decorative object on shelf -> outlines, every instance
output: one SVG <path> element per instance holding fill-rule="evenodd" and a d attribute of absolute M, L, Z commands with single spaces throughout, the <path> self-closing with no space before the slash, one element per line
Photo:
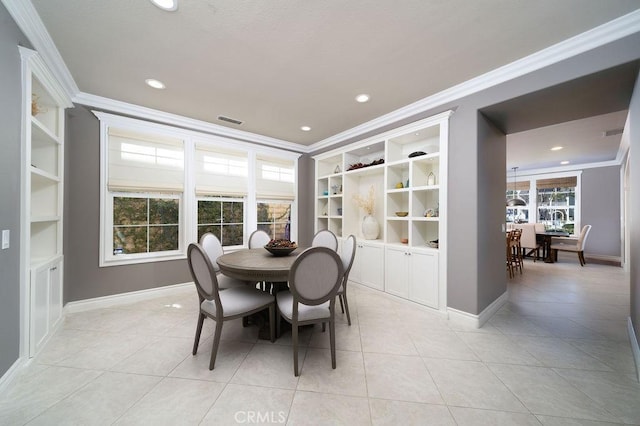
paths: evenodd
<path fill-rule="evenodd" d="M 342 214 L 342 208 L 337 208 L 337 213 L 340 217 Z"/>
<path fill-rule="evenodd" d="M 47 112 L 47 109 L 44 108 L 38 104 L 39 98 L 39 96 L 35 94 L 32 94 L 31 107 L 31 113 L 34 117 L 38 114 Z"/>
<path fill-rule="evenodd" d="M 439 244 L 438 245 L 438 240 L 428 241 L 427 245 L 432 248 L 438 248 Z"/>
<path fill-rule="evenodd" d="M 354 170 L 367 167 L 372 166 L 383 164 L 384 164 L 384 159 L 378 159 L 380 160 L 375 160 L 370 163 L 367 164 L 359 162 L 360 163 L 351 164 L 347 170 L 348 171 Z"/>
<path fill-rule="evenodd" d="M 400 242 L 403 244 L 408 244 L 408 238 L 402 238 L 401 237 Z"/>
<path fill-rule="evenodd" d="M 408 212 L 406 211 L 397 211 L 399 212 L 395 212 L 395 215 L 399 217 L 404 217 L 408 216 Z"/>
<path fill-rule="evenodd" d="M 409 188 L 409 179 L 407 179 L 405 184 L 405 188 Z"/>
<path fill-rule="evenodd" d="M 368 215 L 363 218 L 362 227 L 362 231 L 364 239 L 369 240 L 374 240 L 378 238 L 379 232 L 379 224 L 373 215 Z"/>
<path fill-rule="evenodd" d="M 425 217 L 435 217 L 435 213 L 434 209 L 427 209 L 424 214 Z"/>
<path fill-rule="evenodd" d="M 340 187 L 340 185 L 339 185 L 335 184 L 337 185 L 333 185 L 331 186 L 332 192 L 333 195 L 338 194 L 338 191 Z"/>
<path fill-rule="evenodd" d="M 395 186 L 396 189 L 402 189 L 404 187 L 402 182 L 398 182 Z"/>
<path fill-rule="evenodd" d="M 362 232 L 365 240 L 371 240 L 377 239 L 379 232 L 379 224 L 373 215 L 375 202 L 375 187 L 371 184 L 367 197 L 364 198 L 358 194 L 354 194 L 353 198 L 357 205 L 366 211 L 366 215 L 363 219 L 362 224 Z"/>
<path fill-rule="evenodd" d="M 507 200 L 506 205 L 508 207 L 522 206 L 526 206 L 527 205 L 525 201 L 517 195 L 516 189 L 517 181 L 517 168 L 519 167 L 511 167 L 514 172 L 514 181 L 513 186 L 514 198 Z"/>
<path fill-rule="evenodd" d="M 436 184 L 436 177 L 434 173 L 432 172 L 430 172 L 427 179 L 427 184 L 428 186 L 432 186 Z"/>
<path fill-rule="evenodd" d="M 336 168 L 334 169 L 334 173 L 337 174 L 341 173 L 341 170 L 339 165 L 336 165 Z"/>
<path fill-rule="evenodd" d="M 419 156 L 425 155 L 428 153 L 421 151 L 415 151 L 417 152 L 413 152 L 408 155 L 409 158 L 413 158 Z"/>
<path fill-rule="evenodd" d="M 330 193 L 328 192 L 330 191 L 326 190 L 324 192 L 323 190 L 323 195 L 326 196 Z"/>

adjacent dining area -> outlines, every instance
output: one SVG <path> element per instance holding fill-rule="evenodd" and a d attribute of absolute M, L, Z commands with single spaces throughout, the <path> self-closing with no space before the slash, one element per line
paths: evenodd
<path fill-rule="evenodd" d="M 249 239 L 249 248 L 224 254 L 220 240 L 211 233 L 204 234 L 198 243 L 191 243 L 188 249 L 188 264 L 197 290 L 200 307 L 192 354 L 197 355 L 203 325 L 206 318 L 213 319 L 215 326 L 209 369 L 214 370 L 224 322 L 241 319 L 244 327 L 250 325 L 249 316 L 267 312 L 266 320 L 251 323 L 269 327 L 269 340 L 273 343 L 281 333 L 281 321 L 285 321 L 291 325 L 294 375 L 299 376 L 298 338 L 300 327 L 321 323 L 324 332 L 328 324 L 331 352 L 331 366 L 336 369 L 335 342 L 335 312 L 336 298 L 340 301 L 341 309 L 351 325 L 346 288 L 350 270 L 356 255 L 356 239 L 352 234 L 343 242 L 342 249 L 338 255 L 338 239 L 330 230 L 319 230 L 314 237 L 310 248 L 302 248 L 287 240 L 272 240 L 264 231 L 256 230 Z"/>
<path fill-rule="evenodd" d="M 580 233 L 577 237 L 573 237 L 567 232 L 563 230 L 547 229 L 543 223 L 522 223 L 518 224 L 508 223 L 506 234 L 506 268 L 510 278 L 513 278 L 516 272 L 523 273 L 523 265 L 525 258 L 532 258 L 534 262 L 541 259 L 546 263 L 553 263 L 558 261 L 558 251 L 576 253 L 581 266 L 585 265 L 584 249 L 592 226 L 588 225 L 583 226 Z"/>

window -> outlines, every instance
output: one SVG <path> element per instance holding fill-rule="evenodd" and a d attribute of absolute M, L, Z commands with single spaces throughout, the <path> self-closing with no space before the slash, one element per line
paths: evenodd
<path fill-rule="evenodd" d="M 576 192 L 577 180 L 576 176 L 562 178 L 540 179 L 536 181 L 537 197 L 537 222 L 544 223 L 546 228 L 560 230 L 574 234 L 576 218 Z"/>
<path fill-rule="evenodd" d="M 257 204 L 258 229 L 263 230 L 269 234 L 272 239 L 291 239 L 290 229 L 291 223 L 291 207 L 292 203 L 289 201 L 273 201 L 259 200 Z"/>
<path fill-rule="evenodd" d="M 240 198 L 219 198 L 215 199 L 213 198 L 202 198 L 198 199 L 198 233 L 197 237 L 199 241 L 203 234 L 210 232 L 217 236 L 221 242 L 223 246 L 242 246 L 244 242 L 244 199 Z"/>
<path fill-rule="evenodd" d="M 529 180 L 524 181 L 520 181 L 507 184 L 506 199 L 507 201 L 511 199 L 518 198 L 523 199 L 527 206 L 507 206 L 506 211 L 506 222 L 511 223 L 525 223 L 529 222 L 529 215 L 530 195 L 529 197 L 530 189 L 530 184 Z"/>
<path fill-rule="evenodd" d="M 179 247 L 179 221 L 180 199 L 175 196 L 168 196 L 141 194 L 135 195 L 134 194 L 112 194 L 113 212 L 113 223 L 112 230 L 113 242 L 112 247 L 114 256 L 132 254 L 177 251 Z"/>
<path fill-rule="evenodd" d="M 244 248 L 247 238 L 247 231 L 260 227 L 276 238 L 296 238 L 297 226 L 291 223 L 291 215 L 296 213 L 295 194 L 296 154 L 227 138 L 101 112 L 93 112 L 100 119 L 100 202 L 100 254 L 99 263 L 101 267 L 181 259 L 185 259 L 188 244 L 199 240 L 204 233 L 210 232 L 218 237 L 226 249 Z"/>

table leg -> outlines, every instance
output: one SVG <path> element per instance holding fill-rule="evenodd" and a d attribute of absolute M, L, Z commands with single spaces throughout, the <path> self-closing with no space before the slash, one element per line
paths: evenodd
<path fill-rule="evenodd" d="M 551 244 L 552 236 L 548 235 L 544 235 L 544 244 L 545 248 L 546 256 L 544 260 L 545 263 L 554 263 L 554 262 L 551 250 Z"/>

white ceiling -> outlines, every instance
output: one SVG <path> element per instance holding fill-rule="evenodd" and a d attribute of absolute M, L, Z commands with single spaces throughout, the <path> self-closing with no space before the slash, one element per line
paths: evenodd
<path fill-rule="evenodd" d="M 81 92 L 134 104 L 307 146 L 326 139 L 419 100 L 524 57 L 640 8 L 639 0 L 445 0 L 348 0 L 297 1 L 289 0 L 240 1 L 236 0 L 182 0 L 176 13 L 164 12 L 145 0 L 31 0 Z M 166 84 L 166 90 L 154 90 L 143 84 L 146 78 L 158 78 Z M 229 125 L 216 119 L 219 114 L 244 121 L 241 126 Z M 372 101 L 360 105 L 353 100 L 358 93 L 370 93 Z M 514 135 L 509 142 L 527 146 L 525 135 Z M 602 157 L 602 144 L 590 143 Z M 309 133 L 299 130 L 302 125 L 313 127 Z M 585 135 L 580 141 L 595 139 Z"/>

